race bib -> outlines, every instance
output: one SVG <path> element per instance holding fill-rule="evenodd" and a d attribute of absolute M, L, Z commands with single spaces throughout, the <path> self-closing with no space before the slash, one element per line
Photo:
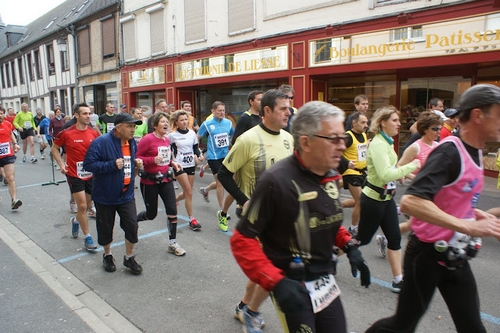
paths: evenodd
<path fill-rule="evenodd" d="M 26 129 L 30 129 L 31 127 L 31 121 L 25 121 L 24 124 L 24 128 Z"/>
<path fill-rule="evenodd" d="M 334 276 L 331 274 L 327 274 L 313 281 L 305 282 L 305 286 L 309 292 L 314 313 L 318 313 L 324 309 L 334 301 L 340 294 L 340 290 L 337 285 Z"/>
<path fill-rule="evenodd" d="M 219 134 L 215 134 L 214 137 L 215 143 L 217 148 L 223 148 L 229 146 L 229 138 L 227 133 L 221 133 Z"/>
<path fill-rule="evenodd" d="M 131 157 L 129 156 L 124 156 L 124 164 L 123 168 L 124 172 L 124 177 L 130 179 L 131 177 Z"/>
<path fill-rule="evenodd" d="M 142 138 L 141 136 L 134 136 L 134 141 L 135 139 L 136 143 L 139 143 Z"/>
<path fill-rule="evenodd" d="M 77 174 L 78 178 L 83 179 L 87 179 L 91 177 L 92 177 L 93 174 L 91 172 L 87 171 L 83 168 L 83 163 L 81 160 L 80 162 L 76 162 L 76 166 Z"/>
<path fill-rule="evenodd" d="M 11 147 L 9 142 L 5 142 L 0 144 L 0 156 L 5 156 L 10 155 L 11 151 Z"/>
<path fill-rule="evenodd" d="M 158 149 L 158 156 L 162 157 L 162 162 L 158 165 L 160 166 L 170 165 L 171 153 L 170 146 L 159 146 Z"/>
<path fill-rule="evenodd" d="M 386 185 L 386 189 L 389 190 L 397 189 L 396 188 L 396 182 L 394 181 L 390 182 L 389 181 Z"/>
<path fill-rule="evenodd" d="M 108 123 L 106 124 L 107 132 L 108 132 L 112 131 L 115 127 L 114 123 Z"/>
<path fill-rule="evenodd" d="M 194 162 L 194 154 L 192 153 L 179 153 L 180 157 L 181 163 L 183 166 L 189 166 L 193 164 Z"/>
<path fill-rule="evenodd" d="M 367 150 L 367 144 L 365 143 L 361 144 L 359 144 L 357 145 L 358 157 L 358 161 L 364 161 L 366 160 Z"/>

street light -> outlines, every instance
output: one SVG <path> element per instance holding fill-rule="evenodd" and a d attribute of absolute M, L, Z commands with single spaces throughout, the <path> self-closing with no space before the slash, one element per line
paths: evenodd
<path fill-rule="evenodd" d="M 67 43 L 66 39 L 61 37 L 57 40 L 57 44 L 60 52 L 67 52 Z"/>

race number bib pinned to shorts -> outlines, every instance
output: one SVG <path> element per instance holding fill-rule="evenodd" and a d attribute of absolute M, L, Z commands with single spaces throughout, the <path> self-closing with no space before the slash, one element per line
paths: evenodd
<path fill-rule="evenodd" d="M 160 166 L 170 165 L 171 153 L 170 146 L 159 146 L 158 149 L 158 156 L 162 157 L 162 162 L 158 165 Z"/>
<path fill-rule="evenodd" d="M 313 281 L 305 282 L 305 286 L 309 292 L 309 294 L 314 313 L 318 313 L 330 305 L 340 294 L 340 290 L 337 285 L 334 277 L 331 273 L 323 276 Z"/>
<path fill-rule="evenodd" d="M 9 142 L 5 142 L 0 144 L 0 156 L 7 156 L 11 154 L 11 147 Z"/>
<path fill-rule="evenodd" d="M 24 127 L 25 129 L 29 129 L 33 126 L 31 126 L 31 121 L 25 121 L 24 123 Z"/>
<path fill-rule="evenodd" d="M 228 133 L 221 133 L 219 134 L 215 134 L 214 136 L 215 144 L 217 148 L 223 148 L 229 146 L 229 138 Z"/>
<path fill-rule="evenodd" d="M 93 176 L 92 172 L 86 171 L 83 167 L 83 163 L 81 160 L 80 162 L 76 162 L 76 166 L 77 174 L 78 178 L 83 179 L 87 179 Z"/>
<path fill-rule="evenodd" d="M 124 173 L 124 178 L 126 178 L 130 179 L 131 177 L 131 157 L 129 156 L 124 156 L 124 163 L 123 167 Z"/>

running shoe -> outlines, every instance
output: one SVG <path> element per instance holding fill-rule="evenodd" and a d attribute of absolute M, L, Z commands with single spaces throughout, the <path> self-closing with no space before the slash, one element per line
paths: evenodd
<path fill-rule="evenodd" d="M 376 244 L 377 242 L 379 252 L 382 256 L 382 257 L 386 258 L 386 248 L 387 242 L 386 237 L 381 235 L 377 235 L 376 238 Z"/>
<path fill-rule="evenodd" d="M 200 187 L 199 189 L 199 193 L 203 195 L 203 199 L 208 203 L 210 202 L 209 196 L 207 191 L 206 193 L 205 187 Z"/>
<path fill-rule="evenodd" d="M 107 272 L 112 272 L 116 271 L 116 267 L 113 256 L 111 254 L 107 255 L 103 254 L 103 262 L 104 270 Z"/>
<path fill-rule="evenodd" d="M 248 311 L 248 307 L 246 306 L 241 310 L 241 314 L 243 323 L 243 331 L 246 333 L 261 333 L 263 328 L 265 324 L 260 312 L 252 316 Z"/>
<path fill-rule="evenodd" d="M 206 164 L 205 164 L 201 166 L 200 167 L 199 175 L 201 179 L 203 176 L 204 176 Z"/>
<path fill-rule="evenodd" d="M 178 189 L 179 187 L 178 188 L 178 183 L 175 179 L 173 182 L 174 189 Z"/>
<path fill-rule="evenodd" d="M 22 162 L 25 163 L 27 159 L 26 156 L 23 156 Z"/>
<path fill-rule="evenodd" d="M 131 270 L 132 274 L 136 275 L 140 275 L 141 274 L 143 269 L 141 265 L 135 260 L 135 256 L 133 256 L 128 259 L 124 256 L 124 258 L 123 265 Z"/>
<path fill-rule="evenodd" d="M 75 201 L 70 201 L 70 212 L 74 214 L 76 214 L 78 210 L 78 207 Z"/>
<path fill-rule="evenodd" d="M 189 228 L 194 231 L 197 231 L 201 229 L 201 225 L 197 222 L 197 220 L 193 218 L 189 223 Z"/>
<path fill-rule="evenodd" d="M 185 251 L 178 243 L 173 243 L 168 245 L 167 252 L 170 253 L 174 254 L 177 256 L 181 256 L 185 255 L 186 252 Z"/>
<path fill-rule="evenodd" d="M 42 160 L 46 159 L 45 158 L 45 154 L 42 154 L 41 157 Z"/>
<path fill-rule="evenodd" d="M 394 293 L 400 293 L 401 290 L 403 286 L 404 282 L 402 279 L 399 283 L 395 283 L 393 280 L 391 287 L 391 291 Z"/>
<path fill-rule="evenodd" d="M 357 236 L 358 232 L 358 227 L 356 226 L 357 227 L 352 227 L 352 226 L 348 228 L 348 232 L 350 233 L 353 238 L 355 238 Z"/>
<path fill-rule="evenodd" d="M 239 320 L 242 324 L 244 323 L 242 314 L 243 310 L 243 308 L 240 308 L 240 303 L 238 303 L 235 308 L 234 317 Z"/>
<path fill-rule="evenodd" d="M 72 217 L 71 216 L 70 221 L 72 225 L 72 237 L 74 238 L 78 238 L 79 230 L 79 226 L 80 226 L 78 221 L 77 221 L 76 217 Z"/>
<path fill-rule="evenodd" d="M 222 231 L 226 232 L 228 231 L 228 227 L 227 218 L 226 216 L 222 216 L 222 210 L 218 210 L 220 211 L 217 211 L 217 217 L 219 221 L 219 227 Z"/>
<path fill-rule="evenodd" d="M 22 201 L 18 199 L 13 199 L 11 205 L 11 209 L 14 210 L 18 209 L 22 204 Z"/>
<path fill-rule="evenodd" d="M 87 210 L 87 214 L 90 218 L 91 217 L 95 218 L 96 216 L 96 211 L 94 206 L 90 207 Z"/>
<path fill-rule="evenodd" d="M 84 241 L 84 245 L 87 251 L 92 251 L 97 249 L 97 245 L 94 242 L 91 236 L 90 235 L 86 237 Z"/>
<path fill-rule="evenodd" d="M 32 162 L 30 163 L 36 163 L 38 161 L 37 158 L 36 158 L 33 156 L 32 156 L 30 161 Z"/>
<path fill-rule="evenodd" d="M 239 204 L 238 206 L 237 204 L 235 212 L 237 217 L 240 218 L 242 217 L 242 208 Z"/>

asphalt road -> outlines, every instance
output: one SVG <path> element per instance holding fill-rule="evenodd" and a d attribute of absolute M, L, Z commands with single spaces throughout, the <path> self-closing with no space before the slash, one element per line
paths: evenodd
<path fill-rule="evenodd" d="M 165 212 L 161 210 L 155 220 L 140 223 L 140 240 L 136 248 L 136 259 L 143 265 L 144 273 L 135 277 L 121 264 L 124 252 L 123 233 L 117 222 L 114 235 L 115 245 L 112 250 L 117 264 L 117 272 L 106 273 L 102 267 L 102 248 L 92 254 L 83 249 L 83 238 L 73 239 L 71 233 L 68 185 L 41 185 L 53 180 L 50 160 L 40 160 L 37 164 L 23 163 L 19 156 L 16 165 L 16 177 L 19 197 L 24 203 L 16 212 L 11 210 L 7 186 L 0 184 L 0 215 L 0 250 L 3 255 L 0 261 L 0 312 L 1 332 L 174 332 L 178 333 L 205 332 L 241 332 L 241 324 L 233 318 L 234 307 L 244 292 L 246 278 L 235 262 L 229 248 L 229 238 L 236 222 L 235 216 L 229 223 L 229 233 L 219 232 L 216 216 L 217 206 L 215 193 L 210 193 L 211 203 L 206 203 L 197 192 L 198 187 L 207 185 L 213 178 L 209 172 L 202 178 L 196 177 L 194 203 L 195 216 L 202 225 L 201 231 L 195 233 L 189 229 L 183 202 L 179 206 L 179 222 L 178 241 L 187 253 L 183 258 L 167 253 L 168 237 Z M 388 262 L 379 255 L 374 241 L 361 249 L 372 271 L 372 285 L 369 289 L 361 288 L 358 279 L 352 277 L 347 259 L 341 258 L 337 277 L 348 322 L 349 332 L 364 332 L 375 320 L 393 314 L 398 296 L 390 292 L 391 273 Z M 479 289 L 483 320 L 489 332 L 500 332 L 500 300 L 498 293 L 500 270 L 499 260 L 500 242 L 485 238 L 480 254 L 472 263 Z M 417 332 L 456 332 L 445 303 L 437 293 L 430 308 L 420 323 Z M 486 209 L 498 205 L 500 191 L 496 190 L 496 179 L 487 179 L 487 186 L 479 203 L 480 208 Z M 282 332 L 271 302 L 267 300 L 261 308 L 266 324 L 264 332 Z M 144 206 L 140 192 L 136 189 L 136 203 L 139 210 L 144 210 Z M 91 233 L 96 238 L 95 223 L 91 218 Z M 345 220 L 350 222 L 350 210 L 346 209 Z M 57 170 L 55 180 L 65 180 Z M 397 200 L 404 191 L 403 187 L 398 190 Z M 234 216 L 234 205 L 229 212 Z"/>

